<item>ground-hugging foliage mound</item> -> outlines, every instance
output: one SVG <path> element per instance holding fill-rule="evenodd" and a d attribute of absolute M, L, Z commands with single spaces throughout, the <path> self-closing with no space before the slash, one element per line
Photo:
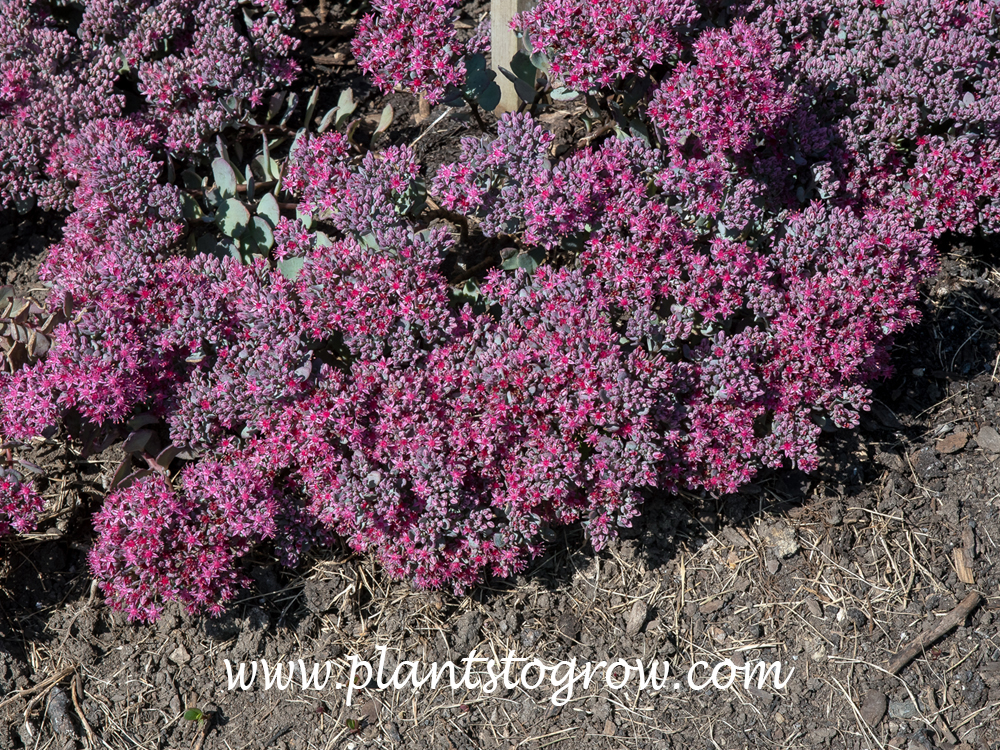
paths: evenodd
<path fill-rule="evenodd" d="M 916 319 L 917 286 L 936 266 L 933 241 L 944 232 L 994 232 L 1000 219 L 996 2 L 680 2 L 586 3 L 544 0 L 514 22 L 530 51 L 510 61 L 526 110 L 502 116 L 494 132 L 463 139 L 460 159 L 427 175 L 408 146 L 368 149 L 355 138 L 350 101 L 316 133 L 310 108 L 297 132 L 271 93 L 295 74 L 286 4 L 220 1 L 84 3 L 82 16 L 49 3 L 16 0 L 0 24 L 0 70 L 5 201 L 71 207 L 62 240 L 50 248 L 40 275 L 51 286 L 48 311 L 4 293 L 7 369 L 0 377 L 7 459 L 0 481 L 0 531 L 28 529 L 42 504 L 21 451 L 35 439 L 66 439 L 86 454 L 119 441 L 128 453 L 95 520 L 91 567 L 112 604 L 138 619 L 154 619 L 167 599 L 215 612 L 246 583 L 241 558 L 262 545 L 293 565 L 307 548 L 341 539 L 419 586 L 466 589 L 488 575 L 522 571 L 560 525 L 581 521 L 598 548 L 637 515 L 644 497 L 681 489 L 734 492 L 764 467 L 815 468 L 821 430 L 853 427 L 870 402 L 870 382 L 889 373 L 892 336 Z M 476 106 L 490 89 L 481 40 L 451 45 L 453 3 L 421 7 L 382 3 L 359 26 L 358 56 L 377 84 Z M 592 137 L 559 149 L 536 115 L 565 101 L 583 103 Z M 509 249 L 469 275 L 449 271 L 459 228 L 470 242 Z M 25 34 L 39 49 L 23 55 Z"/>

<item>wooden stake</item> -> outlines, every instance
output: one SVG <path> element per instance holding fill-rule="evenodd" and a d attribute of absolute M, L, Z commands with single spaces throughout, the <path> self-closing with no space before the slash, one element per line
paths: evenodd
<path fill-rule="evenodd" d="M 431 107 L 429 101 L 421 94 L 418 99 L 418 112 L 415 117 L 415 121 L 418 126 L 430 117 L 431 111 Z"/>
<path fill-rule="evenodd" d="M 491 4 L 491 44 L 492 68 L 497 74 L 496 82 L 501 88 L 500 105 L 493 111 L 498 114 L 517 110 L 519 102 L 513 83 L 507 79 L 500 70 L 501 66 L 510 71 L 511 61 L 519 48 L 519 41 L 515 33 L 510 28 L 510 22 L 517 13 L 529 9 L 532 4 L 531 0 L 494 0 Z"/>

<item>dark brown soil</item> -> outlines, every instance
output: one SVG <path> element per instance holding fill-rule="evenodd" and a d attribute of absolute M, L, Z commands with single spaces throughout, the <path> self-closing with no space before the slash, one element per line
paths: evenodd
<path fill-rule="evenodd" d="M 639 522 L 602 553 L 594 553 L 577 528 L 561 531 L 549 554 L 524 576 L 483 586 L 461 599 L 389 581 L 372 561 L 334 551 L 290 572 L 261 557 L 251 567 L 256 587 L 219 619 L 191 618 L 172 608 L 154 627 L 129 624 L 102 604 L 86 573 L 86 510 L 95 503 L 112 456 L 80 467 L 63 455 L 62 472 L 48 491 L 73 513 L 49 517 L 36 534 L 3 544 L 0 560 L 0 748 L 154 748 L 318 750 L 337 748 L 800 748 L 998 748 L 1000 699 L 1000 551 L 1000 433 L 1000 275 L 994 246 L 946 242 L 941 273 L 923 290 L 924 321 L 896 342 L 896 375 L 878 388 L 876 404 L 856 432 L 827 435 L 823 467 L 814 477 L 786 471 L 763 476 L 742 494 L 715 499 L 690 495 L 649 500 Z M 333 662 L 333 684 L 346 681 L 351 656 L 376 663 L 384 645 L 389 673 L 404 659 L 426 666 L 478 653 L 556 661 L 668 660 L 674 675 L 659 692 L 608 689 L 601 677 L 562 707 L 552 706 L 550 688 L 452 692 L 449 688 L 363 690 L 348 707 L 345 689 L 271 689 L 228 690 L 226 662 Z M 363 114 L 376 117 L 391 102 L 397 115 L 388 143 L 411 143 L 445 111 L 440 107 L 418 126 L 411 96 L 377 96 L 352 68 L 345 38 L 308 39 L 309 53 L 329 62 L 308 72 L 327 86 L 316 116 L 333 106 L 344 84 L 353 86 Z M 0 279 L 30 289 L 41 250 L 59 229 L 6 214 L 0 224 Z M 795 669 L 784 688 L 690 689 L 685 674 L 698 660 L 713 664 L 728 658 L 738 666 L 759 659 Z M 974 590 L 984 598 L 966 619 L 894 676 L 887 670 L 892 656 L 935 625 Z M 475 125 L 448 115 L 418 142 L 420 158 L 432 166 L 456 158 L 459 136 L 479 134 Z"/>

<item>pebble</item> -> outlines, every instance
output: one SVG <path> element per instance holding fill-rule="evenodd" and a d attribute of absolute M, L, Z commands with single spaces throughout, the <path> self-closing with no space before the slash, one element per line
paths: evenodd
<path fill-rule="evenodd" d="M 937 452 L 944 455 L 956 453 L 965 448 L 969 437 L 967 433 L 963 432 L 955 432 L 937 441 L 936 446 Z"/>
<path fill-rule="evenodd" d="M 176 649 L 169 654 L 168 658 L 176 664 L 183 666 L 185 664 L 191 660 L 190 655 L 183 645 L 179 645 Z"/>
<path fill-rule="evenodd" d="M 976 437 L 977 444 L 984 450 L 990 453 L 1000 453 L 1000 435 L 993 427 L 985 426 L 979 431 Z"/>
<path fill-rule="evenodd" d="M 901 701 L 890 701 L 888 705 L 888 712 L 891 717 L 904 720 L 912 718 L 918 713 L 918 709 L 912 700 L 905 700 Z"/>
<path fill-rule="evenodd" d="M 885 715 L 887 708 L 887 699 L 885 695 L 879 691 L 871 690 L 865 694 L 860 710 L 861 716 L 869 726 L 873 727 L 877 725 Z"/>
<path fill-rule="evenodd" d="M 641 629 L 646 621 L 648 610 L 646 603 L 641 600 L 637 600 L 633 606 L 627 618 L 626 625 L 626 634 L 631 637 L 637 634 Z"/>
<path fill-rule="evenodd" d="M 764 536 L 764 541 L 774 553 L 776 557 L 784 559 L 796 553 L 800 548 L 795 529 L 786 525 L 776 525 L 767 531 Z"/>

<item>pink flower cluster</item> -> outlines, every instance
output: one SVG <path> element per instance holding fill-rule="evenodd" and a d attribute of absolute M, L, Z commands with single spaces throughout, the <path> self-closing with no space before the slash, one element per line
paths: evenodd
<path fill-rule="evenodd" d="M 694 0 L 541 0 L 530 9 L 517 15 L 511 26 L 526 38 L 531 50 L 547 54 L 552 76 L 573 91 L 587 91 L 610 87 L 631 75 L 645 76 L 650 69 L 678 55 L 682 49 L 679 35 L 700 19 Z"/>
<path fill-rule="evenodd" d="M 34 529 L 36 515 L 44 508 L 44 502 L 33 482 L 12 469 L 0 469 L 0 537 L 13 531 L 26 532 Z"/>
<path fill-rule="evenodd" d="M 99 538 L 89 554 L 90 567 L 109 603 L 135 620 L 152 621 L 158 617 L 165 601 L 175 600 L 184 603 L 191 612 L 222 613 L 221 604 L 249 583 L 240 566 L 240 559 L 258 541 L 274 537 L 278 526 L 275 491 L 265 475 L 246 465 L 204 461 L 187 468 L 173 481 L 159 472 L 140 479 L 126 489 L 110 493 L 93 521 Z"/>
<path fill-rule="evenodd" d="M 481 51 L 483 43 L 476 39 L 470 47 L 461 42 L 453 22 L 460 4 L 459 0 L 432 0 L 428 3 L 411 0 L 372 0 L 372 12 L 361 19 L 358 25 L 352 47 L 359 65 L 377 87 L 387 93 L 398 87 L 424 96 L 432 103 L 441 101 L 448 86 L 458 86 L 465 78 L 465 71 L 460 63 L 466 54 Z"/>
<path fill-rule="evenodd" d="M 843 187 L 843 199 L 862 203 L 883 203 L 894 211 L 909 211 L 911 223 L 935 234 L 949 230 L 966 231 L 981 223 L 990 231 L 997 231 L 996 140 L 1000 131 L 1000 86 L 995 72 L 1000 61 L 1000 29 L 996 4 L 988 0 L 866 0 L 820 4 L 791 0 L 749 0 L 735 8 L 754 28 L 780 36 L 786 61 L 777 68 L 806 99 L 800 107 L 809 109 L 829 130 L 839 152 L 834 158 L 851 172 Z"/>
<path fill-rule="evenodd" d="M 762 159 L 708 154 L 686 158 L 680 146 L 657 152 L 636 141 L 609 140 L 599 149 L 579 152 L 553 167 L 525 171 L 532 179 L 514 179 L 523 165 L 544 162 L 548 139 L 534 133 L 528 115 L 504 116 L 492 148 L 470 139 L 463 144 L 465 164 L 442 166 L 434 185 L 448 188 L 447 205 L 478 210 L 484 232 L 513 235 L 546 248 L 579 247 L 574 263 L 591 283 L 586 296 L 600 303 L 618 323 L 618 335 L 626 346 L 658 354 L 662 393 L 673 393 L 677 453 L 658 486 L 668 488 L 671 482 L 723 492 L 735 491 L 762 467 L 790 462 L 808 471 L 815 467 L 819 420 L 825 416 L 842 426 L 853 426 L 869 395 L 865 384 L 886 370 L 890 335 L 915 319 L 916 285 L 935 267 L 928 235 L 912 231 L 903 216 L 872 207 L 862 217 L 847 209 L 829 209 L 819 203 L 791 213 L 784 180 L 754 180 Z M 727 206 L 726 192 L 746 190 L 748 183 L 761 215 L 780 212 L 786 217 L 775 237 L 755 227 L 753 243 L 707 231 L 694 220 Z M 717 165 L 718 190 L 707 194 L 716 203 L 713 211 L 689 212 L 684 201 L 688 186 L 677 178 L 678 164 Z M 744 110 L 741 117 L 767 127 L 753 111 Z M 778 231 L 774 216 L 759 225 Z"/>
<path fill-rule="evenodd" d="M 422 187 L 418 182 L 420 168 L 412 148 L 405 146 L 390 147 L 380 152 L 367 152 L 358 165 L 350 164 L 348 139 L 340 133 L 329 133 L 316 136 L 304 135 L 293 150 L 287 163 L 286 187 L 301 196 L 299 208 L 319 220 L 328 220 L 342 232 L 360 237 L 383 232 L 407 224 L 407 215 L 415 211 L 424 199 Z"/>
<path fill-rule="evenodd" d="M 126 92 L 133 82 L 141 95 L 140 117 L 163 126 L 163 145 L 175 152 L 198 151 L 228 124 L 236 124 L 274 88 L 292 83 L 299 67 L 290 56 L 298 42 L 288 33 L 295 16 L 287 0 L 254 0 L 249 6 L 236 0 L 142 0 L 125 4 L 108 0 L 84 0 L 81 21 L 68 27 L 54 19 L 52 0 L 8 0 L 0 20 L 0 205 L 25 207 L 35 200 L 46 209 L 70 209 L 71 187 L 49 163 L 50 152 L 92 120 L 125 114 L 127 102 Z"/>
<path fill-rule="evenodd" d="M 694 43 L 695 63 L 680 63 L 656 91 L 647 111 L 651 121 L 663 131 L 665 143 L 675 150 L 683 147 L 689 139 L 695 139 L 703 150 L 712 152 L 745 150 L 756 133 L 773 128 L 775 123 L 792 112 L 795 105 L 794 99 L 777 78 L 774 71 L 780 61 L 775 58 L 780 39 L 738 21 L 730 28 L 708 30 Z"/>

